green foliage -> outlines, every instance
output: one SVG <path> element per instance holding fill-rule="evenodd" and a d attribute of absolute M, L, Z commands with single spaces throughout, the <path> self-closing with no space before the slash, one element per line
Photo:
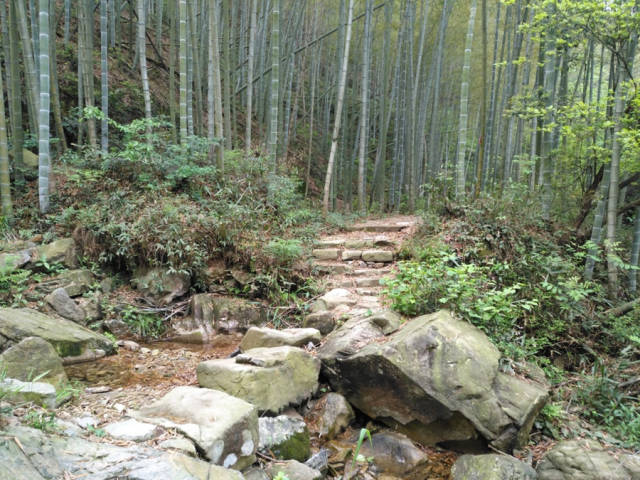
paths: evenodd
<path fill-rule="evenodd" d="M 103 429 L 95 427 L 92 425 L 88 425 L 87 427 L 87 431 L 91 434 L 96 436 L 97 437 L 101 438 L 106 436 L 106 432 Z"/>
<path fill-rule="evenodd" d="M 360 462 L 369 460 L 360 455 L 360 451 L 363 444 L 368 437 L 372 450 L 373 447 L 371 435 L 370 431 L 366 428 L 362 428 L 360 431 L 359 436 L 353 456 L 352 463 L 352 468 L 355 466 L 356 462 Z"/>
<path fill-rule="evenodd" d="M 55 413 L 53 412 L 49 412 L 38 409 L 36 411 L 35 409 L 27 412 L 24 418 L 25 422 L 30 426 L 37 429 L 41 430 L 45 432 L 52 432 L 56 430 Z"/>
<path fill-rule="evenodd" d="M 23 292 L 27 289 L 29 281 L 32 275 L 31 271 L 22 269 L 18 269 L 7 273 L 0 272 L 0 306 L 10 306 L 17 307 L 24 306 Z"/>
<path fill-rule="evenodd" d="M 596 285 L 581 280 L 581 267 L 585 250 L 568 248 L 564 251 L 535 232 L 537 221 L 535 217 L 528 221 L 509 212 L 509 202 L 498 209 L 481 203 L 473 208 L 462 207 L 456 219 L 451 221 L 443 241 L 416 238 L 402 253 L 403 257 L 412 259 L 399 263 L 396 277 L 385 281 L 385 293 L 392 302 L 392 307 L 404 315 L 414 316 L 432 312 L 442 308 L 450 309 L 486 332 L 507 356 L 517 358 L 543 352 L 577 328 L 583 328 L 582 322 L 587 318 L 587 299 L 600 291 Z"/>
<path fill-rule="evenodd" d="M 289 478 L 284 472 L 280 471 L 279 471 L 273 480 L 289 480 Z"/>
<path fill-rule="evenodd" d="M 294 239 L 286 239 L 276 238 L 268 243 L 265 248 L 267 253 L 273 256 L 276 262 L 281 268 L 285 268 L 289 267 L 302 256 L 303 250 L 300 240 Z"/>
<path fill-rule="evenodd" d="M 621 378 L 621 374 L 630 363 L 624 360 L 615 366 L 618 371 L 613 371 L 602 362 L 597 360 L 590 375 L 586 375 L 575 392 L 577 399 L 583 407 L 583 415 L 591 421 L 603 427 L 624 442 L 627 446 L 635 448 L 640 447 L 640 397 L 626 392 L 617 378 Z"/>
<path fill-rule="evenodd" d="M 126 306 L 121 312 L 121 318 L 131 329 L 135 333 L 142 338 L 158 338 L 165 332 L 166 328 L 162 317 L 154 313 L 146 312 L 140 310 L 132 306 Z"/>

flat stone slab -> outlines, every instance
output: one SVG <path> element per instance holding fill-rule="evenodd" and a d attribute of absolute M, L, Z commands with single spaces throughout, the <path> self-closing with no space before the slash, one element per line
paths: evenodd
<path fill-rule="evenodd" d="M 7 342 L 16 343 L 27 337 L 39 337 L 49 342 L 61 357 L 70 357 L 79 356 L 91 349 L 99 349 L 109 353 L 114 352 L 114 345 L 108 338 L 66 319 L 52 317 L 31 309 L 24 308 L 20 309 L 6 308 L 0 308 L 0 345 Z"/>
<path fill-rule="evenodd" d="M 484 480 L 503 480 L 507 479 L 530 480 L 537 480 L 538 477 L 534 469 L 530 466 L 513 457 L 507 455 L 488 454 L 484 455 L 464 455 L 458 458 L 453 467 L 451 473 L 451 480 L 467 480 L 477 478 Z"/>
<path fill-rule="evenodd" d="M 295 460 L 290 460 L 285 462 L 275 462 L 269 465 L 268 471 L 272 478 L 276 477 L 282 471 L 289 480 L 319 480 L 323 478 L 322 473 L 307 466 L 306 465 Z"/>
<path fill-rule="evenodd" d="M 262 411 L 278 412 L 290 404 L 298 404 L 313 394 L 317 390 L 320 367 L 320 360 L 299 348 L 288 346 L 270 348 L 255 348 L 233 358 L 211 360 L 200 363 L 196 370 L 198 381 L 201 386 L 220 390 L 249 402 Z"/>
<path fill-rule="evenodd" d="M 312 250 L 312 255 L 316 258 L 320 260 L 337 260 L 340 254 L 340 250 L 333 248 L 327 248 L 323 249 L 316 249 Z"/>
<path fill-rule="evenodd" d="M 388 263 L 393 261 L 394 256 L 392 251 L 382 250 L 367 250 L 362 252 L 362 259 L 367 262 Z"/>
<path fill-rule="evenodd" d="M 257 408 L 251 404 L 220 391 L 189 386 L 181 386 L 174 389 L 159 400 L 140 410 L 132 413 L 133 417 L 142 421 L 156 424 L 166 428 L 174 428 L 192 440 L 212 463 L 239 470 L 251 465 L 255 460 L 255 454 L 258 444 L 258 425 Z"/>
<path fill-rule="evenodd" d="M 358 249 L 360 250 L 364 248 L 369 248 L 374 246 L 374 240 L 370 238 L 366 239 L 359 239 L 347 240 L 345 243 L 345 247 L 348 249 Z"/>
<path fill-rule="evenodd" d="M 239 347 L 243 352 L 254 348 L 288 346 L 300 347 L 305 346 L 309 343 L 318 344 L 321 340 L 321 332 L 314 328 L 292 328 L 280 330 L 265 328 L 252 327 L 246 333 Z"/>
<path fill-rule="evenodd" d="M 342 253 L 342 260 L 345 261 L 354 260 L 358 260 L 360 259 L 362 255 L 362 251 L 360 250 L 344 250 Z"/>
<path fill-rule="evenodd" d="M 313 266 L 319 273 L 326 274 L 348 274 L 353 270 L 350 266 L 346 264 L 335 263 L 327 264 L 329 263 L 322 264 L 324 263 L 314 263 Z"/>
<path fill-rule="evenodd" d="M 156 437 L 161 434 L 161 429 L 156 425 L 153 424 L 140 422 L 134 419 L 128 419 L 123 421 L 110 424 L 104 427 L 104 431 L 111 437 L 115 439 L 138 442 L 143 442 Z"/>
<path fill-rule="evenodd" d="M 370 277 L 368 278 L 356 278 L 355 280 L 357 288 L 358 287 L 379 287 L 380 285 L 380 280 L 379 276 L 374 278 Z"/>
<path fill-rule="evenodd" d="M 332 248 L 334 248 L 339 247 L 345 244 L 345 240 L 343 239 L 322 239 L 316 241 L 314 245 L 321 249 Z"/>

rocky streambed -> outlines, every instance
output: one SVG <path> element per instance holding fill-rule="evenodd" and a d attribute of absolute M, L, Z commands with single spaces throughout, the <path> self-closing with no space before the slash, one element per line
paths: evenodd
<path fill-rule="evenodd" d="M 446 311 L 411 319 L 403 318 L 385 308 L 379 293 L 380 279 L 392 271 L 398 246 L 411 234 L 415 218 L 398 218 L 354 226 L 343 237 L 320 238 L 314 254 L 317 270 L 325 273 L 329 291 L 312 305 L 302 328 L 276 330 L 262 326 L 266 320 L 261 306 L 208 293 L 193 296 L 189 304 L 189 314 L 172 320 L 171 338 L 201 344 L 166 342 L 143 345 L 126 339 L 116 342 L 81 325 L 93 310 L 78 297 L 86 275 L 69 275 L 48 286 L 50 315 L 30 309 L 0 308 L 0 362 L 3 366 L 0 400 L 3 411 L 0 439 L 0 478 L 21 480 L 59 479 L 188 480 L 213 479 L 279 480 L 340 479 L 383 480 L 406 479 L 503 480 L 640 479 L 640 457 L 621 451 L 610 451 L 597 442 L 577 439 L 546 445 L 542 455 L 530 455 L 529 437 L 535 419 L 547 400 L 549 389 L 543 374 L 532 365 L 521 364 L 516 371 L 502 368 L 500 353 L 483 332 Z M 161 303 L 184 295 L 185 279 L 160 276 L 162 288 L 153 287 Z M 73 265 L 72 244 L 66 243 L 57 256 Z M 34 257 L 29 253 L 3 258 L 20 263 Z M 152 288 L 140 279 L 140 290 Z M 118 323 L 109 326 L 117 334 Z"/>

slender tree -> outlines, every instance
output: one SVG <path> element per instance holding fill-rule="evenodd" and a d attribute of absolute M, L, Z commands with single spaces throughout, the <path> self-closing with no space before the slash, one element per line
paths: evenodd
<path fill-rule="evenodd" d="M 326 216 L 329 209 L 329 198 L 335 160 L 338 144 L 340 128 L 341 124 L 347 73 L 348 69 L 349 52 L 351 43 L 353 12 L 354 0 L 349 0 L 349 3 L 346 26 L 346 34 L 344 48 L 344 52 L 338 87 L 336 111 L 330 153 L 325 180 L 323 198 L 323 211 Z"/>
<path fill-rule="evenodd" d="M 222 142 L 223 130 L 222 105 L 221 79 L 220 70 L 220 58 L 218 42 L 218 31 L 217 8 L 215 4 L 215 0 L 211 0 L 209 10 L 209 46 L 208 69 L 208 132 L 210 144 L 210 157 L 214 156 L 215 143 L 216 139 L 218 144 L 216 158 L 219 175 L 223 176 L 224 170 L 224 147 Z"/>
<path fill-rule="evenodd" d="M 365 213 L 366 209 L 365 190 L 365 177 L 366 159 L 368 151 L 368 139 L 369 97 L 369 90 L 371 63 L 371 52 L 372 36 L 371 32 L 373 12 L 373 0 L 366 0 L 366 11 L 364 31 L 361 99 L 359 155 L 358 178 L 358 204 L 361 212 Z"/>
<path fill-rule="evenodd" d="M 188 122 L 187 99 L 187 17 L 187 0 L 178 0 L 179 30 L 179 89 L 180 93 L 179 98 L 180 137 L 180 142 L 185 144 L 188 133 Z"/>
<path fill-rule="evenodd" d="M 145 0 L 138 0 L 137 6 L 138 22 L 138 39 L 139 59 L 142 83 L 144 103 L 145 107 L 145 118 L 147 122 L 146 130 L 149 137 L 151 133 L 151 121 L 152 115 L 151 98 L 149 84 L 147 65 L 146 46 L 146 21 Z"/>
<path fill-rule="evenodd" d="M 0 199 L 2 215 L 7 219 L 11 219 L 13 212 L 11 194 L 9 163 L 9 158 L 5 110 L 4 99 L 4 92 L 2 67 L 0 63 Z"/>
<path fill-rule="evenodd" d="M 101 46 L 101 107 L 103 115 L 101 126 L 101 146 L 103 154 L 108 153 L 109 139 L 108 127 L 109 105 L 108 61 L 108 0 L 100 0 L 100 24 Z"/>
<path fill-rule="evenodd" d="M 248 157 L 251 151 L 252 135 L 253 100 L 253 82 L 254 68 L 255 46 L 255 42 L 257 18 L 257 0 L 247 0 L 250 5 L 250 20 L 249 35 L 248 56 L 247 79 L 247 93 L 245 143 L 245 153 Z"/>
<path fill-rule="evenodd" d="M 47 213 L 49 206 L 49 182 L 50 160 L 49 156 L 50 138 L 49 123 L 50 113 L 50 100 L 49 45 L 49 0 L 39 0 L 39 43 L 40 47 L 39 58 L 40 84 L 39 111 L 39 203 L 41 213 Z"/>
<path fill-rule="evenodd" d="M 280 84 L 279 80 L 280 60 L 280 0 L 272 0 L 272 7 L 271 48 L 272 52 L 271 85 L 270 116 L 269 142 L 268 146 L 270 161 L 269 169 L 271 174 L 276 174 L 277 168 L 278 129 L 279 92 Z"/>
<path fill-rule="evenodd" d="M 467 133 L 468 120 L 469 86 L 471 59 L 471 52 L 473 44 L 473 38 L 477 5 L 477 0 L 472 0 L 467 31 L 462 74 L 460 96 L 459 130 L 458 135 L 458 150 L 456 162 L 456 186 L 455 195 L 458 200 L 463 199 L 465 195 L 465 169 L 466 147 L 468 132 Z"/>

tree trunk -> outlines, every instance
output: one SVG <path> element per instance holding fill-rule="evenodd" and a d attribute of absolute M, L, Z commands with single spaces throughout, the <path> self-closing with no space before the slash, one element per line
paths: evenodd
<path fill-rule="evenodd" d="M 468 25 L 465 48 L 461 83 L 458 142 L 458 147 L 456 165 L 456 188 L 455 192 L 456 200 L 463 200 L 465 196 L 465 161 L 467 137 L 468 117 L 469 87 L 471 56 L 471 52 L 473 44 L 473 38 L 477 5 L 477 0 L 472 0 Z"/>
<path fill-rule="evenodd" d="M 100 23 L 101 45 L 101 107 L 103 115 L 101 126 L 101 146 L 104 156 L 108 153 L 109 138 L 108 131 L 109 101 L 108 95 L 109 91 L 108 82 L 108 19 L 107 6 L 108 0 L 100 0 Z"/>
<path fill-rule="evenodd" d="M 346 28 L 346 34 L 343 59 L 340 74 L 337 97 L 337 101 L 335 117 L 330 154 L 329 158 L 324 187 L 323 202 L 323 212 L 326 217 L 329 209 L 329 196 L 334 165 L 338 144 L 345 90 L 352 31 L 353 8 L 354 0 L 349 0 Z"/>
<path fill-rule="evenodd" d="M 39 18 L 40 46 L 41 50 L 39 54 L 40 88 L 39 113 L 39 180 L 38 184 L 39 188 L 39 204 L 41 213 L 47 213 L 49 206 L 49 181 L 50 161 L 49 154 L 50 140 L 49 123 L 50 113 L 50 92 L 49 37 L 49 0 L 40 0 Z"/>
<path fill-rule="evenodd" d="M 368 126 L 369 104 L 369 90 L 371 62 L 371 27 L 373 12 L 373 0 L 366 0 L 366 16 L 364 30 L 364 36 L 363 55 L 361 108 L 359 150 L 358 185 L 358 203 L 360 211 L 363 215 L 366 211 L 365 188 L 365 176 L 366 160 L 368 148 Z"/>
<path fill-rule="evenodd" d="M 6 121 L 4 99 L 4 91 L 2 75 L 2 67 L 0 64 L 0 200 L 2 215 L 7 220 L 11 220 L 13 212 L 11 196 L 11 190 L 9 166 L 9 160 L 7 136 Z"/>

